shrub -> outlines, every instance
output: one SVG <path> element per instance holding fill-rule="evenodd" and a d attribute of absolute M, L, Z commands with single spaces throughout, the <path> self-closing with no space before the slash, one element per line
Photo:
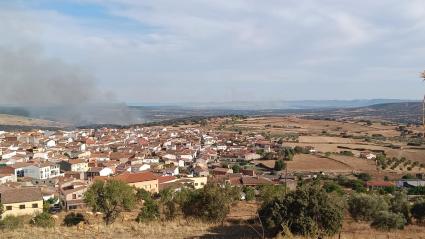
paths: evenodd
<path fill-rule="evenodd" d="M 393 195 L 395 196 L 391 198 L 390 203 L 390 208 L 391 212 L 395 213 L 400 214 L 403 216 L 407 223 L 411 223 L 410 203 L 409 203 L 407 195 L 403 192 L 398 192 Z"/>
<path fill-rule="evenodd" d="M 384 211 L 388 210 L 388 205 L 382 196 L 376 195 L 370 195 L 362 193 L 356 194 L 351 195 L 348 201 L 348 210 L 353 219 L 357 221 L 361 220 L 362 221 L 371 221 L 374 217 L 379 211 Z"/>
<path fill-rule="evenodd" d="M 95 181 L 89 188 L 86 192 L 84 200 L 90 208 L 91 207 L 93 212 L 102 212 L 104 221 L 106 225 L 112 224 L 122 211 L 129 210 L 133 208 L 135 204 L 136 198 L 134 192 L 134 188 L 130 186 L 124 182 L 116 180 L 109 180 L 105 181 Z"/>
<path fill-rule="evenodd" d="M 30 224 L 31 224 L 38 227 L 50 228 L 55 226 L 55 220 L 50 214 L 46 212 L 42 212 L 33 218 L 30 222 Z"/>
<path fill-rule="evenodd" d="M 305 185 L 307 186 L 300 187 L 295 191 L 289 193 L 282 198 L 276 199 L 270 202 L 263 204 L 259 212 L 261 218 L 267 230 L 275 235 L 281 231 L 286 226 L 293 234 L 308 236 L 319 235 L 334 235 L 342 228 L 344 205 L 341 199 L 336 195 L 331 196 L 323 189 L 317 186 Z"/>
<path fill-rule="evenodd" d="M 274 166 L 274 170 L 276 171 L 280 171 L 284 169 L 285 169 L 286 166 L 284 161 L 281 159 L 277 160 L 276 159 Z"/>
<path fill-rule="evenodd" d="M 323 186 L 324 190 L 329 193 L 334 192 L 335 192 L 340 195 L 344 194 L 344 193 L 341 187 L 336 183 L 332 181 L 327 181 L 329 182 L 325 182 L 325 184 Z"/>
<path fill-rule="evenodd" d="M 411 211 L 412 216 L 419 222 L 423 222 L 425 219 L 425 201 L 420 201 L 418 202 L 417 202 L 412 206 Z"/>
<path fill-rule="evenodd" d="M 142 188 L 137 188 L 136 191 L 136 196 L 137 200 L 141 201 L 141 200 L 145 201 L 151 199 L 151 194 L 149 192 Z"/>
<path fill-rule="evenodd" d="M 222 222 L 230 211 L 230 204 L 236 197 L 231 189 L 223 189 L 216 185 L 208 184 L 202 190 L 191 191 L 188 195 L 187 199 L 182 204 L 182 208 L 183 214 L 187 217 L 191 217 L 198 218 L 202 220 L 214 222 Z"/>
<path fill-rule="evenodd" d="M 234 164 L 232 167 L 233 173 L 240 173 L 241 169 L 240 165 L 238 164 Z"/>
<path fill-rule="evenodd" d="M 381 230 L 387 231 L 397 229 L 403 229 L 406 223 L 406 221 L 403 215 L 401 214 L 385 211 L 380 211 L 374 216 L 373 221 L 371 224 L 371 227 Z"/>
<path fill-rule="evenodd" d="M 255 200 L 255 189 L 251 187 L 246 187 L 244 190 L 244 191 L 246 195 L 245 197 L 246 201 L 250 201 Z"/>
<path fill-rule="evenodd" d="M 369 181 L 371 180 L 371 176 L 367 173 L 361 173 L 355 176 L 357 177 L 357 178 L 363 181 Z"/>
<path fill-rule="evenodd" d="M 160 213 L 159 206 L 157 202 L 151 199 L 146 201 L 145 201 L 143 206 L 140 211 L 136 219 L 136 221 L 140 223 L 159 219 L 160 215 Z"/>
<path fill-rule="evenodd" d="M 68 227 L 77 225 L 81 222 L 84 222 L 85 220 L 84 215 L 80 213 L 76 213 L 72 212 L 68 214 L 67 214 L 64 219 L 63 224 Z"/>
<path fill-rule="evenodd" d="M 263 203 L 270 202 L 276 199 L 280 199 L 284 197 L 286 189 L 287 188 L 283 185 L 265 185 L 260 187 L 260 191 L 259 195 Z"/>
<path fill-rule="evenodd" d="M 4 219 L 0 221 L 0 228 L 3 230 L 13 230 L 22 227 L 24 223 L 21 217 L 18 217 L 9 215 L 4 218 Z"/>

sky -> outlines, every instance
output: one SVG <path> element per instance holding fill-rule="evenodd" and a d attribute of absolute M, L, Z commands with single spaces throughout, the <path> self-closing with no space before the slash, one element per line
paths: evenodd
<path fill-rule="evenodd" d="M 44 62 L 61 62 L 58 66 L 82 72 L 89 77 L 76 80 L 75 84 L 92 89 L 94 84 L 97 90 L 89 91 L 121 102 L 142 104 L 188 102 L 264 101 L 291 100 L 358 99 L 392 98 L 407 99 L 420 99 L 425 91 L 425 84 L 419 79 L 419 73 L 425 69 L 425 0 L 400 1 L 396 0 L 266 0 L 100 0 L 0 0 L 0 49 L 17 52 L 30 51 L 42 56 L 44 68 L 36 70 L 49 73 L 57 64 L 49 64 Z M 16 70 L 26 71 L 24 65 L 31 64 L 32 60 L 21 61 L 17 59 Z M 33 85 L 46 75 L 32 78 L 32 71 L 24 76 Z M 16 90 L 6 84 L 7 89 L 13 94 Z M 0 83 L 5 82 L 9 74 L 0 78 Z M 69 82 L 58 85 L 73 88 Z M 61 70 L 60 77 L 68 77 Z"/>

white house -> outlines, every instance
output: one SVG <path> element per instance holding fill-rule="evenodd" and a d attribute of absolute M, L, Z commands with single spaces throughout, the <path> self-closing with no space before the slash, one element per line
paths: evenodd
<path fill-rule="evenodd" d="M 46 142 L 46 147 L 50 147 L 48 148 L 52 147 L 56 147 L 56 141 L 51 139 Z"/>
<path fill-rule="evenodd" d="M 60 176 L 60 169 L 59 165 L 52 163 L 47 162 L 49 163 L 46 163 L 34 164 L 23 168 L 23 173 L 25 177 L 30 177 L 36 179 L 47 179 L 54 178 Z"/>
<path fill-rule="evenodd" d="M 137 164 L 135 165 L 131 165 L 131 172 L 139 172 L 148 170 L 152 167 L 148 164 Z"/>

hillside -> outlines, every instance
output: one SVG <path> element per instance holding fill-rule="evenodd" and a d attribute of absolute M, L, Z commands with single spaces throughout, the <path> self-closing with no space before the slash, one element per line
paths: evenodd
<path fill-rule="evenodd" d="M 10 130 L 21 129 L 42 128 L 61 128 L 69 126 L 67 125 L 62 123 L 51 121 L 39 119 L 37 119 L 21 116 L 2 114 L 0 114 L 0 130 Z"/>

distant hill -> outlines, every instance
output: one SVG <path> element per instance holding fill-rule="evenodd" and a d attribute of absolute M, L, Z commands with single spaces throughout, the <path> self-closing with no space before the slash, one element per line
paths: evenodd
<path fill-rule="evenodd" d="M 69 125 L 62 123 L 51 121 L 26 117 L 13 115 L 0 114 L 0 130 L 12 131 L 15 130 L 27 130 L 35 128 L 50 129 L 55 129 L 62 128 L 70 126 Z"/>
<path fill-rule="evenodd" d="M 342 109 L 334 109 L 318 111 L 304 112 L 305 116 L 313 118 L 355 118 L 360 119 L 379 120 L 383 120 L 403 123 L 422 124 L 422 102 L 403 102 L 401 103 L 393 103 L 377 104 L 369 106 L 363 107 L 348 108 Z"/>

